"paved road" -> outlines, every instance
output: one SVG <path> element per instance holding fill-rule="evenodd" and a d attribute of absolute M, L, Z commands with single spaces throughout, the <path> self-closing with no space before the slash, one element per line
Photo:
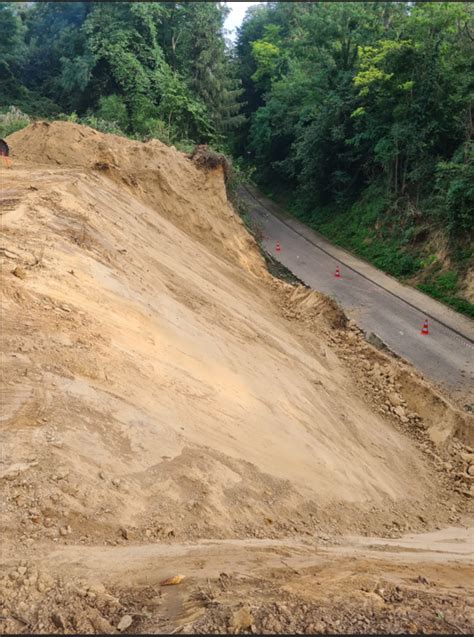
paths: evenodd
<path fill-rule="evenodd" d="M 263 247 L 290 270 L 307 285 L 333 297 L 366 333 L 375 333 L 393 351 L 413 364 L 428 378 L 444 387 L 465 404 L 474 404 L 474 322 L 421 293 L 402 284 L 351 254 L 331 244 L 325 239 L 296 220 L 287 216 L 272 202 L 253 189 L 241 188 L 239 195 L 247 206 L 252 223 L 258 225 L 264 233 Z M 429 336 L 423 336 L 419 333 L 426 317 L 429 321 Z M 334 278 L 336 265 L 340 266 L 341 278 Z M 281 252 L 276 252 L 276 241 L 281 245 Z"/>

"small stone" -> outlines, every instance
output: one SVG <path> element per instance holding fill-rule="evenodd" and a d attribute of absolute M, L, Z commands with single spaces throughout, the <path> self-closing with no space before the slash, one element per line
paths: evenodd
<path fill-rule="evenodd" d="M 246 608 L 242 608 L 237 611 L 233 613 L 230 626 L 233 630 L 234 633 L 238 633 L 250 629 L 252 624 L 252 618 L 249 612 Z"/>
<path fill-rule="evenodd" d="M 133 622 L 133 618 L 129 615 L 124 615 L 121 619 L 117 626 L 117 629 L 121 632 L 125 630 L 130 627 Z"/>
<path fill-rule="evenodd" d="M 12 274 L 18 278 L 23 279 L 27 278 L 27 274 L 23 267 L 17 266 L 12 272 Z"/>
<path fill-rule="evenodd" d="M 61 527 L 59 531 L 61 536 L 66 536 L 68 534 L 67 527 Z"/>
<path fill-rule="evenodd" d="M 51 616 L 51 620 L 56 627 L 61 629 L 65 629 L 66 627 L 66 623 L 64 618 L 62 614 L 60 613 L 53 613 Z"/>
<path fill-rule="evenodd" d="M 394 412 L 401 420 L 401 418 L 405 418 L 405 412 L 402 406 L 399 405 L 394 408 Z"/>
<path fill-rule="evenodd" d="M 113 626 L 95 609 L 90 609 L 88 613 L 88 617 L 94 628 L 99 634 L 111 634 L 115 633 Z"/>
<path fill-rule="evenodd" d="M 388 399 L 392 406 L 396 407 L 400 406 L 402 401 L 400 396 L 398 394 L 394 393 L 390 393 L 388 396 Z"/>
<path fill-rule="evenodd" d="M 17 569 L 17 571 L 20 576 L 24 576 L 27 570 L 28 569 L 24 566 L 19 566 Z"/>
<path fill-rule="evenodd" d="M 129 539 L 129 532 L 126 528 L 122 527 L 120 530 L 120 533 L 123 538 L 127 540 Z"/>
<path fill-rule="evenodd" d="M 471 464 L 467 469 L 467 474 L 471 476 L 474 476 L 474 464 Z"/>

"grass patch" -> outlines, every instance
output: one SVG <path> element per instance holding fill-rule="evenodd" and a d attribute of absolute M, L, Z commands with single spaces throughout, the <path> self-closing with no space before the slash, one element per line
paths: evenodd
<path fill-rule="evenodd" d="M 0 113 L 0 138 L 4 138 L 15 132 L 24 128 L 31 123 L 31 118 L 20 110 L 14 106 L 10 106 L 6 111 Z"/>
<path fill-rule="evenodd" d="M 439 275 L 431 281 L 426 281 L 417 285 L 419 290 L 448 305 L 457 311 L 474 319 L 474 304 L 465 299 L 461 298 L 457 296 L 458 286 L 458 276 L 456 272 L 448 271 Z"/>

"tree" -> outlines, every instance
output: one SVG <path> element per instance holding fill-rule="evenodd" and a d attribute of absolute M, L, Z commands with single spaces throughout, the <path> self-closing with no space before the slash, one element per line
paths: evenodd
<path fill-rule="evenodd" d="M 6 2 L 0 2 L 0 62 L 6 67 L 10 68 L 23 44 L 24 32 L 24 28 L 20 18 L 15 12 L 13 4 Z"/>
<path fill-rule="evenodd" d="M 239 98 L 243 91 L 236 76 L 235 66 L 225 46 L 223 34 L 223 26 L 228 10 L 222 2 L 182 2 L 173 4 L 170 14 L 161 31 L 169 64 L 183 77 L 191 92 L 196 95 L 205 106 L 213 126 L 222 141 L 226 133 L 241 125 L 244 119 L 240 113 L 241 106 Z"/>
<path fill-rule="evenodd" d="M 249 125 L 240 129 L 239 152 L 256 167 L 255 177 L 263 187 L 287 195 L 298 214 L 334 239 L 396 275 L 408 276 L 432 262 L 429 245 L 431 237 L 444 235 L 448 243 L 448 267 L 465 268 L 472 251 L 473 209 L 473 145 L 474 11 L 470 3 L 380 2 L 280 3 L 269 3 L 248 14 L 240 30 L 236 49 L 246 97 Z M 427 259 L 419 257 L 424 249 Z"/>
<path fill-rule="evenodd" d="M 126 2 L 114 3 L 86 2 L 41 2 L 22 5 L 25 27 L 25 58 L 20 66 L 21 79 L 28 88 L 54 100 L 67 112 L 75 111 L 81 116 L 91 116 L 95 113 L 105 120 L 117 122 L 130 133 L 152 136 L 156 134 L 167 141 L 188 138 L 203 142 L 223 142 L 225 133 L 241 123 L 239 96 L 241 92 L 231 57 L 225 47 L 223 25 L 227 9 L 219 2 L 199 3 Z M 20 25 L 13 11 L 8 10 L 8 19 Z M 16 31 L 5 22 L 10 38 Z M 6 37 L 4 46 L 13 49 Z"/>

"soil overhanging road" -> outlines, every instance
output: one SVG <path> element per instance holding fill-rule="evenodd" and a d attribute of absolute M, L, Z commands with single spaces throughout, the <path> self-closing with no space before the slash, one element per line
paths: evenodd
<path fill-rule="evenodd" d="M 285 216 L 272 202 L 253 189 L 241 188 L 238 194 L 247 206 L 252 223 L 258 225 L 264 234 L 263 247 L 307 285 L 334 298 L 365 332 L 375 334 L 394 352 L 410 362 L 429 379 L 441 385 L 464 403 L 474 403 L 474 325 L 471 320 L 458 314 L 434 300 L 411 288 L 407 287 L 351 254 L 331 244 L 321 236 L 296 220 Z M 425 317 L 429 317 L 429 336 L 421 336 L 420 331 Z M 334 278 L 336 263 L 340 265 L 341 279 Z M 281 252 L 277 253 L 275 247 L 277 240 L 281 246 Z"/>

